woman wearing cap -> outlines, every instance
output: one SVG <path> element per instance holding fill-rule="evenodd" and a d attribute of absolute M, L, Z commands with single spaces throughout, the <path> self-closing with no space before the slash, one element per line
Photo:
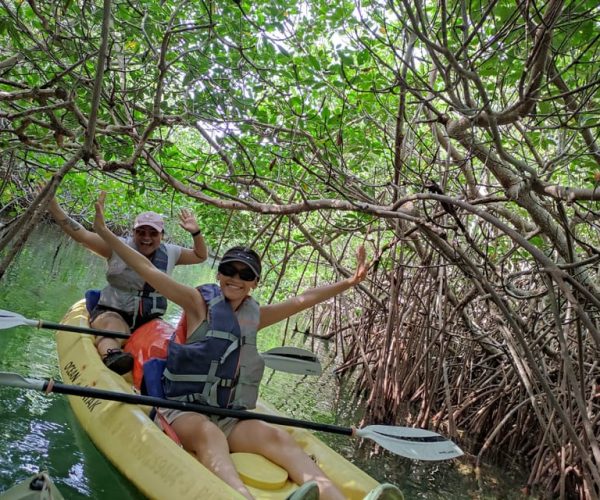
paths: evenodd
<path fill-rule="evenodd" d="M 202 331 L 207 332 L 207 318 L 212 330 L 215 313 L 215 304 L 223 300 L 231 306 L 229 310 L 239 321 L 239 329 L 256 331 L 274 324 L 336 295 L 360 283 L 366 277 L 367 269 L 364 248 L 360 247 L 357 254 L 357 268 L 353 276 L 332 284 L 310 289 L 297 296 L 280 303 L 260 306 L 250 297 L 252 290 L 257 287 L 261 271 L 260 257 L 253 251 L 242 247 L 235 247 L 226 252 L 218 268 L 217 278 L 222 296 L 206 303 L 203 288 L 217 285 L 203 285 L 197 289 L 177 282 L 165 274 L 161 273 L 137 252 L 114 235 L 105 225 L 103 214 L 105 193 L 101 193 L 97 203 L 94 228 L 99 236 L 126 262 L 166 297 L 182 307 L 185 313 L 186 343 L 191 345 Z M 218 419 L 197 413 L 161 409 L 161 414 L 171 425 L 185 449 L 211 471 L 247 498 L 253 498 L 240 478 L 230 458 L 230 452 L 248 452 L 260 454 L 287 470 L 291 479 L 298 484 L 310 483 L 324 499 L 343 499 L 343 495 L 312 460 L 295 442 L 288 433 L 272 425 L 259 420 Z M 256 401 L 257 390 L 252 397 L 242 393 L 241 398 L 254 399 L 245 401 L 245 408 L 254 408 Z M 171 349 L 176 343 L 171 342 L 164 376 L 168 378 L 169 362 L 174 353 Z M 242 353 L 239 364 L 243 367 L 249 365 Z M 252 339 L 249 333 L 243 340 Z M 255 345 L 252 350 L 258 358 Z M 242 342 L 242 349 L 249 344 Z M 262 376 L 261 369 L 257 384 Z M 211 315 L 207 314 L 210 307 Z"/>
<path fill-rule="evenodd" d="M 118 257 L 99 235 L 88 230 L 68 216 L 60 206 L 54 197 L 49 204 L 48 211 L 66 234 L 76 241 L 95 253 L 108 260 L 107 280 L 109 284 L 102 290 L 97 304 L 92 310 L 90 316 L 90 325 L 94 328 L 128 333 L 151 319 L 161 316 L 166 310 L 166 299 Z M 138 251 L 163 272 L 171 274 L 174 266 L 196 264 L 205 261 L 208 255 L 207 248 L 195 218 L 189 210 L 183 209 L 180 214 L 180 226 L 191 234 L 195 246 L 191 249 L 162 242 L 164 234 L 164 222 L 161 216 L 154 212 L 145 212 L 138 215 L 134 223 L 132 236 L 121 241 Z M 132 355 L 121 350 L 120 342 L 116 339 L 104 337 L 97 337 L 96 346 L 106 365 L 117 373 L 124 374 L 132 369 L 133 361 Z"/>

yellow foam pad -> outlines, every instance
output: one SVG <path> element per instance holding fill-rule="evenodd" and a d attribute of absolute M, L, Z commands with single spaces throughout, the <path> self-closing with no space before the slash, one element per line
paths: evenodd
<path fill-rule="evenodd" d="M 260 455 L 249 453 L 232 453 L 231 458 L 242 480 L 246 485 L 266 490 L 277 490 L 282 488 L 285 484 L 288 478 L 288 474 L 286 470 Z"/>

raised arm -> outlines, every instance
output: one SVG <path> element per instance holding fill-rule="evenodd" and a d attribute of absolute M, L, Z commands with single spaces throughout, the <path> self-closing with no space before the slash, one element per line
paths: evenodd
<path fill-rule="evenodd" d="M 368 268 L 365 257 L 365 249 L 361 245 L 357 250 L 357 266 L 353 276 L 335 283 L 310 289 L 297 296 L 280 303 L 267 305 L 260 308 L 260 316 L 259 329 L 269 326 L 335 296 L 356 285 L 365 279 Z"/>
<path fill-rule="evenodd" d="M 80 224 L 74 220 L 67 214 L 53 197 L 49 203 L 47 210 L 52 216 L 56 222 L 67 235 L 93 252 L 103 257 L 108 259 L 112 253 L 110 247 L 104 242 L 102 238 L 95 233 L 87 230 Z"/>
<path fill-rule="evenodd" d="M 160 293 L 183 308 L 188 318 L 188 325 L 197 325 L 203 318 L 201 295 L 192 287 L 179 283 L 169 276 L 158 269 L 144 256 L 128 245 L 108 229 L 105 223 L 103 211 L 106 193 L 102 191 L 95 205 L 96 211 L 94 222 L 94 228 L 96 232 L 109 247 L 124 261 Z"/>
<path fill-rule="evenodd" d="M 180 226 L 185 230 L 189 232 L 193 239 L 193 243 L 194 245 L 192 249 L 183 249 L 176 265 L 182 265 L 195 264 L 203 262 L 208 258 L 208 250 L 195 217 L 191 211 L 187 209 L 182 209 L 179 216 L 180 220 Z"/>

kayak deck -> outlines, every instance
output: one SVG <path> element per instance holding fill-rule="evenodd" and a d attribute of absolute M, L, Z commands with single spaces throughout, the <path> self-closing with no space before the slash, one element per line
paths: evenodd
<path fill-rule="evenodd" d="M 46 471 L 41 471 L 26 479 L 0 494 L 0 499 L 5 500 L 63 500 L 63 496 L 54 484 Z"/>
<path fill-rule="evenodd" d="M 226 500 L 243 497 L 210 472 L 159 429 L 147 416 L 149 408 L 110 401 L 69 396 L 71 406 L 80 423 L 100 451 L 141 491 L 150 498 L 163 499 L 221 499 Z M 64 382 L 106 390 L 134 393 L 131 382 L 106 368 L 97 354 L 92 335 L 57 332 L 56 336 L 61 374 Z M 343 492 L 347 499 L 360 500 L 379 483 L 331 449 L 307 430 L 284 427 Z M 234 454 L 232 457 L 240 475 L 251 492 L 257 499 L 272 500 L 284 499 L 298 487 L 287 478 L 287 472 L 261 456 L 249 454 Z M 79 301 L 67 312 L 62 323 L 88 327 L 88 317 L 84 301 Z M 258 410 L 264 413 L 277 413 L 260 402 Z"/>

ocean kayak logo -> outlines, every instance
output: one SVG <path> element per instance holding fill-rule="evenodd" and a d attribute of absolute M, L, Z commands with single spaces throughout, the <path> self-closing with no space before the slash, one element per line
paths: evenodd
<path fill-rule="evenodd" d="M 75 364 L 71 361 L 70 361 L 64 366 L 64 370 L 67 376 L 72 383 L 76 382 L 80 377 L 81 374 L 79 370 Z"/>
<path fill-rule="evenodd" d="M 78 367 L 70 360 L 63 368 L 65 373 L 71 382 L 74 383 L 80 378 L 81 374 Z M 80 398 L 91 413 L 94 409 L 101 404 L 101 400 L 87 396 Z"/>

